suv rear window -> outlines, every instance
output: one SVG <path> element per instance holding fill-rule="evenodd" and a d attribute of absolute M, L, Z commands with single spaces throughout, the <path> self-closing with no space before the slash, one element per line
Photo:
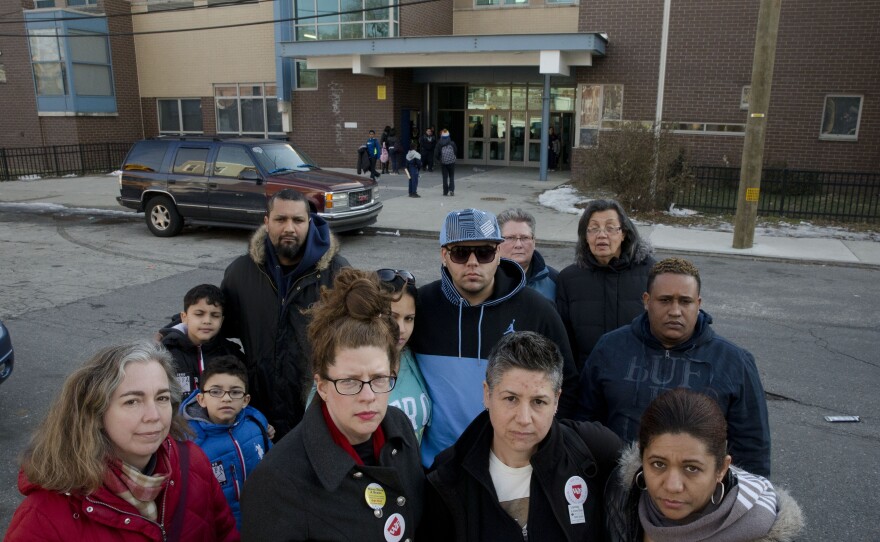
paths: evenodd
<path fill-rule="evenodd" d="M 167 147 L 167 143 L 162 141 L 141 141 L 136 144 L 129 154 L 124 165 L 123 170 L 131 170 L 151 172 L 158 172 L 161 168 Z"/>
<path fill-rule="evenodd" d="M 205 175 L 206 163 L 209 150 L 208 148 L 189 148 L 181 147 L 178 151 L 173 168 L 173 173 L 182 173 L 196 175 Z"/>

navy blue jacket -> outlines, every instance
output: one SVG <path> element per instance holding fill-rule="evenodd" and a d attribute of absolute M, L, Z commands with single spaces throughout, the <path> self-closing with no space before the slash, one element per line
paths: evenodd
<path fill-rule="evenodd" d="M 706 393 L 717 401 L 728 422 L 728 447 L 734 463 L 746 470 L 766 477 L 770 476 L 770 434 L 765 396 L 754 358 L 748 351 L 715 334 L 711 327 L 712 317 L 701 310 L 694 333 L 689 340 L 668 350 L 651 333 L 647 312 L 635 318 L 631 324 L 605 334 L 599 341 L 589 357 L 581 375 L 581 398 L 578 419 L 597 421 L 608 427 L 626 441 L 637 440 L 641 416 L 648 404 L 664 390 L 683 387 Z"/>
<path fill-rule="evenodd" d="M 528 270 L 526 274 L 527 286 L 537 291 L 554 304 L 556 297 L 557 279 L 560 273 L 556 269 L 550 266 L 546 265 L 545 260 L 539 252 L 535 249 Z"/>
<path fill-rule="evenodd" d="M 267 421 L 259 411 L 249 406 L 241 410 L 232 425 L 219 425 L 211 422 L 206 409 L 198 404 L 196 397 L 198 389 L 181 404 L 181 412 L 196 436 L 193 440 L 200 447 L 211 462 L 213 472 L 219 483 L 237 523 L 237 529 L 241 529 L 240 495 L 243 486 L 250 473 L 262 459 L 271 446 L 267 432 Z"/>

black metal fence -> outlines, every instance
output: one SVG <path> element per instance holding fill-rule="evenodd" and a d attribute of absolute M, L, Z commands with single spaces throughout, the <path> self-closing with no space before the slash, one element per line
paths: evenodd
<path fill-rule="evenodd" d="M 758 207 L 758 215 L 807 219 L 812 218 L 824 218 L 855 222 L 880 222 L 880 173 L 860 173 L 828 172 L 765 168 L 762 175 Z M 702 211 L 735 212 L 740 174 L 739 167 L 694 167 L 694 184 L 677 194 L 676 205 Z"/>
<path fill-rule="evenodd" d="M 126 154 L 131 147 L 131 143 L 94 143 L 86 144 L 17 148 L 0 148 L 0 180 L 13 180 L 24 176 L 37 175 L 41 177 L 57 177 L 71 174 L 84 175 L 88 173 L 113 171 L 120 167 Z"/>

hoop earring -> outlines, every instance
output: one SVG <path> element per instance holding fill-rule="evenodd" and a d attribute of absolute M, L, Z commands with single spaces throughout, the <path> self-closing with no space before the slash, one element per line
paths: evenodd
<path fill-rule="evenodd" d="M 644 480 L 643 473 L 644 472 L 640 470 L 636 475 L 635 478 L 635 484 L 639 489 L 643 491 L 647 490 L 647 486 Z M 639 482 L 641 476 L 641 479 L 642 483 L 640 486 Z"/>
<path fill-rule="evenodd" d="M 715 491 L 713 491 L 713 493 L 710 498 L 711 503 L 714 505 L 721 503 L 723 500 L 725 492 L 725 487 L 723 482 L 722 482 L 717 483 L 721 486 L 721 494 L 719 498 L 716 503 L 715 495 Z"/>

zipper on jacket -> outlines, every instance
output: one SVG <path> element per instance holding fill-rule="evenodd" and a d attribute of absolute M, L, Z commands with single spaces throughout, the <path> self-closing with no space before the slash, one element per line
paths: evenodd
<path fill-rule="evenodd" d="M 165 506 L 165 497 L 163 493 L 162 512 L 162 522 L 160 523 L 149 519 L 139 514 L 121 510 L 111 505 L 101 501 L 96 500 L 89 496 L 85 496 L 85 500 L 93 504 L 102 506 L 123 515 L 133 515 L 139 517 L 144 520 L 157 526 L 160 530 L 163 542 L 167 542 L 166 533 L 163 524 L 164 524 Z M 167 494 L 167 487 L 165 492 Z"/>
<path fill-rule="evenodd" d="M 236 457 L 238 460 L 241 467 L 242 479 L 242 484 L 247 478 L 247 469 L 242 451 L 238 442 L 233 434 L 233 429 L 231 426 L 227 431 L 236 453 Z M 236 499 L 240 501 L 240 496 L 241 486 L 237 478 L 236 473 L 235 464 L 230 462 L 230 468 L 233 481 L 233 485 L 236 495 Z"/>

